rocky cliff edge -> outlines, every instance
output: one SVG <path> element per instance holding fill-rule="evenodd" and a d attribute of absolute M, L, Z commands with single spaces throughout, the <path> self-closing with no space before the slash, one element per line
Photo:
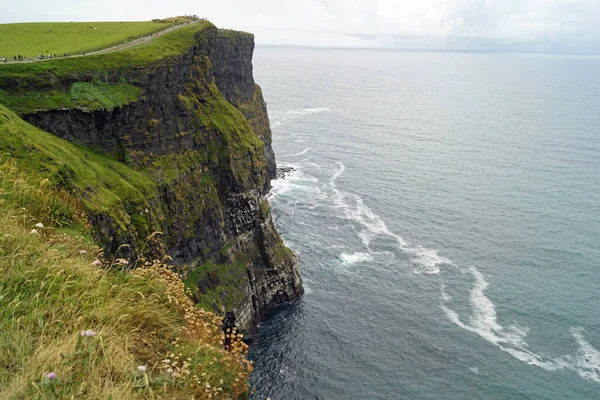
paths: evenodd
<path fill-rule="evenodd" d="M 66 160 L 49 160 L 53 167 L 39 166 L 39 173 L 47 173 L 52 182 L 81 196 L 93 225 L 94 235 L 107 254 L 136 260 L 141 255 L 148 258 L 170 256 L 187 277 L 186 282 L 197 302 L 221 312 L 234 311 L 240 329 L 249 335 L 268 308 L 297 298 L 304 293 L 296 256 L 283 243 L 274 227 L 268 204 L 264 197 L 276 172 L 266 105 L 259 86 L 255 84 L 252 73 L 253 36 L 247 33 L 218 29 L 209 23 L 201 23 L 180 33 L 167 35 L 154 45 L 107 55 L 71 60 L 60 60 L 28 66 L 12 66 L 0 72 L 0 102 L 12 108 L 26 121 L 46 131 L 121 163 L 117 178 L 111 182 L 98 175 L 93 181 L 79 179 L 83 175 Z M 25 157 L 10 146 L 6 149 L 16 158 Z"/>

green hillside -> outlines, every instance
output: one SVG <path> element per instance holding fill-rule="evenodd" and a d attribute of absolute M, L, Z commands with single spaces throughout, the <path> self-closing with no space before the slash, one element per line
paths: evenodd
<path fill-rule="evenodd" d="M 194 34 L 214 25 L 207 21 L 199 21 L 166 34 L 150 41 L 126 49 L 104 54 L 83 57 L 51 60 L 31 63 L 0 64 L 0 102 L 21 113 L 37 109 L 56 109 L 76 105 L 92 109 L 101 107 L 108 108 L 125 104 L 136 99 L 139 93 L 139 89 L 130 84 L 102 85 L 97 82 L 105 79 L 105 72 L 131 70 L 170 57 L 184 53 L 194 44 Z M 56 80 L 63 78 L 79 80 L 80 89 L 64 87 L 59 90 L 47 90 Z M 94 101 L 88 101 L 86 93 L 95 93 Z"/>
<path fill-rule="evenodd" d="M 148 178 L 124 165 L 29 125 L 12 112 L 0 105 L 0 249 L 0 399 L 51 399 L 74 398 L 97 399 L 134 399 L 245 398 L 247 389 L 247 380 L 253 366 L 242 356 L 248 349 L 237 337 L 230 353 L 222 348 L 221 318 L 195 307 L 185 293 L 182 281 L 162 263 L 115 259 L 102 260 L 100 250 L 94 243 L 84 210 L 110 208 L 128 220 L 123 208 L 132 203 L 141 208 L 154 194 L 154 187 Z M 70 187 L 89 194 L 78 199 L 69 191 Z M 124 271 L 122 266 L 135 263 L 140 267 L 133 272 Z M 93 335 L 85 336 L 80 332 L 93 331 Z"/>
<path fill-rule="evenodd" d="M 200 126 L 212 127 L 210 139 L 201 150 L 139 158 L 139 166 L 128 155 L 123 159 L 74 144 L 25 122 L 20 116 L 38 110 L 68 109 L 109 110 L 144 99 L 144 66 L 164 65 L 186 52 L 216 28 L 209 21 L 199 21 L 139 45 L 106 54 L 29 63 L 0 64 L 0 223 L 3 227 L 0 236 L 0 399 L 171 399 L 246 398 L 252 363 L 245 359 L 247 348 L 238 332 L 228 332 L 229 351 L 223 350 L 222 318 L 195 305 L 187 295 L 182 280 L 168 263 L 170 259 L 152 260 L 143 257 L 163 258 L 148 249 L 150 241 L 160 242 L 164 224 L 169 223 L 169 210 L 161 204 L 159 187 L 181 175 L 192 179 L 173 184 L 175 195 L 187 198 L 188 191 L 202 189 L 202 207 L 197 207 L 198 215 L 220 207 L 216 186 L 206 169 L 190 170 L 199 163 L 223 166 L 216 173 L 232 173 L 240 185 L 263 187 L 252 181 L 252 167 L 260 164 L 264 158 L 246 156 L 263 154 L 263 145 L 241 113 L 226 101 L 216 85 L 201 73 L 210 70 L 209 58 L 196 57 L 195 79 L 177 96 L 178 104 L 192 114 Z M 174 19 L 158 23 L 113 23 L 115 35 L 93 43 L 101 47 L 132 34 L 132 25 L 145 30 L 170 26 Z M 234 276 L 224 272 L 225 266 L 206 265 L 200 270 L 219 269 L 220 291 L 235 287 Z M 124 244 L 106 254 L 97 245 L 114 242 L 129 243 L 138 250 L 128 254 Z M 10 42 L 5 30 L 19 25 L 0 25 L 0 48 Z M 39 32 L 22 41 L 34 47 L 44 32 Z M 64 42 L 72 44 L 75 33 L 64 33 Z M 23 26 L 67 26 L 71 24 L 19 24 Z M 203 299 L 205 307 L 217 295 Z M 189 132 L 179 132 L 177 137 L 186 139 Z M 233 268 L 245 278 L 245 269 Z M 196 208 L 181 211 L 191 216 Z"/>
<path fill-rule="evenodd" d="M 51 54 L 76 53 L 104 48 L 121 42 L 164 29 L 172 25 L 167 22 L 55 22 L 51 23 L 30 23 L 0 24 L 0 57 L 7 57 L 11 59 L 16 55 L 20 54 L 28 58 L 34 58 L 41 54 Z"/>

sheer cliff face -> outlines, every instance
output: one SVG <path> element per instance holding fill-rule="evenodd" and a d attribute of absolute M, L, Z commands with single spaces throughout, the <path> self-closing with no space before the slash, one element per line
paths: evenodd
<path fill-rule="evenodd" d="M 103 110 L 90 112 L 76 109 L 34 112 L 23 116 L 29 122 L 56 135 L 120 159 L 152 178 L 156 190 L 149 190 L 148 205 L 127 205 L 128 223 L 116 223 L 109 213 L 93 213 L 96 234 L 110 253 L 123 244 L 130 244 L 132 249 L 146 248 L 150 253 L 159 253 L 158 245 L 146 240 L 153 232 L 162 232 L 164 250 L 178 263 L 190 265 L 198 287 L 197 298 L 223 311 L 235 311 L 239 327 L 249 333 L 269 307 L 302 296 L 303 290 L 296 256 L 284 246 L 273 225 L 268 204 L 263 197 L 275 172 L 275 161 L 271 145 L 271 134 L 266 107 L 259 86 L 253 82 L 251 61 L 254 45 L 253 35 L 211 28 L 196 34 L 196 44 L 184 55 L 125 72 L 105 73 L 103 83 L 129 82 L 144 89 L 138 101 L 110 111 Z M 69 85 L 68 81 L 56 85 Z"/>

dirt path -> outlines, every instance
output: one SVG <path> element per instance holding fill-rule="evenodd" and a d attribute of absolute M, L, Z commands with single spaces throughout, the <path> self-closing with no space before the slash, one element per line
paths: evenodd
<path fill-rule="evenodd" d="M 151 36 L 146 36 L 127 42 L 127 44 L 121 44 L 94 51 L 69 55 L 68 58 L 58 54 L 56 58 L 46 58 L 40 59 L 36 58 L 17 61 L 11 58 L 6 61 L 0 61 L 0 65 L 38 62 L 61 59 L 83 57 L 110 53 L 126 49 L 145 43 L 147 43 L 156 38 L 164 35 L 172 31 L 191 24 L 197 23 L 199 21 L 194 21 L 173 26 L 158 32 L 153 33 Z"/>

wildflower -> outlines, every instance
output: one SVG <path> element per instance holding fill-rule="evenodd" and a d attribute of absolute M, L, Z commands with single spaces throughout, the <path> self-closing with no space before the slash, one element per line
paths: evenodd
<path fill-rule="evenodd" d="M 37 223 L 35 226 L 36 228 L 43 229 L 44 227 L 45 226 L 41 223 Z"/>
<path fill-rule="evenodd" d="M 80 254 L 84 255 L 88 253 L 87 252 L 84 248 L 84 250 L 80 250 Z"/>
<path fill-rule="evenodd" d="M 138 372 L 142 374 L 146 372 L 147 368 L 147 367 L 143 365 L 139 365 L 137 368 Z"/>
<path fill-rule="evenodd" d="M 52 380 L 57 379 L 57 377 L 56 373 L 52 372 L 51 372 L 46 375 L 47 379 Z"/>
<path fill-rule="evenodd" d="M 120 259 L 116 259 L 116 262 L 120 264 L 125 265 L 129 264 L 129 261 L 125 259 L 119 258 Z"/>
<path fill-rule="evenodd" d="M 102 264 L 103 263 L 99 260 L 98 259 L 94 260 L 91 264 L 93 266 L 101 266 Z"/>
<path fill-rule="evenodd" d="M 81 333 L 80 333 L 82 337 L 87 337 L 85 336 L 92 337 L 94 336 L 98 333 L 92 330 L 83 330 L 85 331 L 81 331 Z"/>
<path fill-rule="evenodd" d="M 38 234 L 38 233 L 37 229 L 32 229 L 30 233 L 31 234 Z"/>

